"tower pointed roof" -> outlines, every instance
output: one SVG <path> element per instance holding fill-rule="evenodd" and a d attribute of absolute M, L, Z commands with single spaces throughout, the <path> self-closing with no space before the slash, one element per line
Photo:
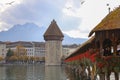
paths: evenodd
<path fill-rule="evenodd" d="M 55 20 L 53 20 L 44 34 L 44 39 L 47 40 L 62 40 L 62 39 L 64 36 L 57 24 Z"/>

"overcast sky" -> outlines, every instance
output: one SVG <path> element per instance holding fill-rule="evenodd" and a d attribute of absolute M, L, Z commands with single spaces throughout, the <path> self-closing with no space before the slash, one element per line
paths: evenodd
<path fill-rule="evenodd" d="M 54 19 L 56 20 L 58 25 L 62 31 L 72 37 L 87 38 L 90 31 L 108 14 L 108 7 L 107 5 L 108 3 L 111 9 L 112 10 L 119 6 L 120 4 L 120 0 L 0 0 L 0 31 L 7 30 L 16 24 L 23 24 L 29 22 L 35 23 L 36 24 L 41 27 L 48 27 L 52 20 Z"/>

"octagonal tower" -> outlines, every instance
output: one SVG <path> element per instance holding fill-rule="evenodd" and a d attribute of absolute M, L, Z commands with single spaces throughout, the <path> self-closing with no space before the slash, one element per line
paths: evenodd
<path fill-rule="evenodd" d="M 61 65 L 61 61 L 62 51 L 62 41 L 64 36 L 60 29 L 59 28 L 55 20 L 53 20 L 44 34 L 44 39 L 46 42 L 46 46 L 45 44 L 46 48 L 45 61 L 45 65 Z"/>

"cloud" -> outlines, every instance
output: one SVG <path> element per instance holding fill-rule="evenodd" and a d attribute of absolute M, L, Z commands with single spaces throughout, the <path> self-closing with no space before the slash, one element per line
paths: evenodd
<path fill-rule="evenodd" d="M 10 22 L 12 18 L 12 16 L 10 16 L 9 12 L 5 12 L 8 10 L 14 7 L 22 2 L 22 0 L 12 1 L 14 0 L 1 0 L 0 3 L 0 31 L 8 30 L 10 27 L 12 25 L 7 22 L 6 21 L 5 19 L 4 21 L 4 17 L 9 17 L 11 19 L 8 19 Z M 4 13 L 5 13 L 5 14 L 4 15 Z"/>
<path fill-rule="evenodd" d="M 62 32 L 64 33 L 70 36 L 70 37 L 79 38 L 89 38 L 85 36 L 89 35 L 88 34 L 88 32 L 83 32 L 78 29 L 74 29 L 72 30 L 63 32 L 65 31 Z"/>
<path fill-rule="evenodd" d="M 17 0 L 12 6 L 8 5 L 7 6 L 4 4 L 12 1 L 14 0 L 1 0 L 3 1 L 1 4 L 0 2 L 0 13 L 1 11 L 0 18 L 0 31 L 2 30 L 6 30 L 13 26 L 13 25 L 18 24 L 23 24 L 29 22 L 35 23 L 36 24 L 40 26 L 48 27 L 52 20 L 53 19 L 55 19 L 56 20 L 58 25 L 62 30 L 63 32 L 68 34 L 69 35 L 73 37 L 87 37 L 90 30 L 98 24 L 108 13 L 108 7 L 105 5 L 109 3 L 111 10 L 115 7 L 116 7 L 120 4 L 120 0 L 85 0 L 85 1 L 81 6 L 81 1 L 84 1 L 82 0 L 63 0 L 65 1 L 59 0 L 22 0 Z M 6 1 L 5 3 L 4 1 Z"/>
<path fill-rule="evenodd" d="M 8 25 L 9 27 L 9 25 L 4 22 L 0 22 L 0 31 L 5 31 L 9 29 Z"/>
<path fill-rule="evenodd" d="M 48 28 L 48 25 L 52 19 L 59 19 L 59 17 L 60 17 L 62 13 L 60 9 L 61 9 L 64 2 L 60 1 L 61 0 L 56 0 L 52 2 L 53 1 L 45 0 L 46 1 L 40 0 L 23 0 L 20 4 L 16 5 L 11 5 L 7 10 L 3 11 L 1 15 L 0 14 L 1 19 L 0 21 L 2 21 L 6 23 L 7 24 L 13 24 L 11 25 L 18 24 L 22 24 L 28 22 L 33 22 L 41 26 L 47 26 Z M 57 5 L 60 4 L 62 5 Z"/>
<path fill-rule="evenodd" d="M 78 12 L 81 5 L 81 1 L 79 0 L 67 0 L 67 1 L 62 11 L 63 11 L 64 15 L 71 17 L 70 16 L 76 17 L 80 17 L 78 13 L 80 12 Z"/>
<path fill-rule="evenodd" d="M 69 2 L 65 0 L 66 1 L 57 0 L 53 1 L 45 0 L 46 1 L 40 0 L 22 0 L 20 4 L 16 5 L 12 5 L 11 7 L 4 11 L 0 17 L 1 17 L 1 21 L 5 23 L 11 27 L 12 27 L 11 25 L 19 24 L 23 24 L 27 22 L 32 22 L 38 24 L 40 26 L 48 27 L 51 22 L 52 19 L 55 19 L 61 28 L 62 30 L 67 31 L 74 29 L 78 29 L 77 28 L 80 24 L 81 19 L 77 17 L 73 16 L 69 16 L 65 15 L 64 14 L 62 11 L 65 6 L 66 6 L 66 2 Z"/>
<path fill-rule="evenodd" d="M 110 4 L 111 10 L 112 10 L 116 7 L 114 6 L 118 7 L 118 2 L 120 5 L 120 1 L 116 0 L 98 0 L 100 1 L 96 0 L 86 0 L 85 4 L 80 8 L 80 14 L 82 18 L 82 21 L 80 26 L 79 27 L 80 30 L 87 30 L 91 31 L 98 23 L 100 23 L 103 18 L 107 15 L 109 11 L 108 10 L 108 6 L 105 4 Z"/>
<path fill-rule="evenodd" d="M 89 32 L 99 23 L 100 23 L 100 22 L 108 13 L 108 6 L 105 5 L 107 4 L 111 5 L 109 6 L 111 9 L 112 10 L 116 7 L 118 7 L 120 3 L 120 0 L 85 0 L 85 1 L 81 6 L 77 7 L 75 5 L 74 0 L 70 1 L 72 2 L 68 2 L 67 1 L 66 6 L 63 10 L 64 14 L 66 14 L 68 16 L 72 16 L 76 17 L 81 18 L 81 21 L 77 29 L 71 30 L 64 33 L 68 33 L 66 34 L 76 37 L 88 37 Z"/>
<path fill-rule="evenodd" d="M 74 29 L 78 29 L 78 25 L 79 26 L 81 22 L 81 18 L 75 17 L 70 16 L 72 17 L 64 16 L 62 16 L 60 20 L 58 26 L 60 23 L 60 27 L 62 27 L 64 31 L 69 31 Z"/>

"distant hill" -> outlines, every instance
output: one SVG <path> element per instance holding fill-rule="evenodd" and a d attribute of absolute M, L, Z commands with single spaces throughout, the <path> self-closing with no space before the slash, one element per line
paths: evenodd
<path fill-rule="evenodd" d="M 4 31 L 0 32 L 0 41 L 36 41 L 43 42 L 44 41 L 43 36 L 43 35 L 46 30 L 46 28 L 44 27 L 40 27 L 33 23 L 27 23 L 23 25 L 18 24 L 13 26 L 12 28 L 7 31 Z M 83 38 L 74 38 L 67 36 L 69 35 L 64 34 L 64 37 L 63 44 L 80 44 L 84 42 L 85 41 L 87 40 Z"/>
<path fill-rule="evenodd" d="M 73 38 L 65 34 L 64 33 L 64 37 L 63 44 L 80 44 L 86 41 L 88 39 L 82 38 Z"/>

